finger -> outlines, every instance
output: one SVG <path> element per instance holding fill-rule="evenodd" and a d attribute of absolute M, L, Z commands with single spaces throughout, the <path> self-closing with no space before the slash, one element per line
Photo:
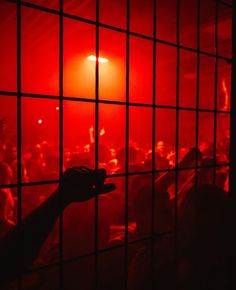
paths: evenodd
<path fill-rule="evenodd" d="M 91 173 L 93 170 L 85 166 L 80 166 L 80 168 L 85 170 L 87 172 Z"/>
<path fill-rule="evenodd" d="M 74 169 L 84 173 L 88 173 L 91 172 L 87 170 L 86 167 L 82 166 L 76 166 L 72 168 Z"/>
<path fill-rule="evenodd" d="M 103 194 L 108 193 L 115 190 L 116 188 L 116 186 L 114 184 L 110 183 L 106 184 L 104 184 L 100 191 L 99 190 L 98 194 Z"/>

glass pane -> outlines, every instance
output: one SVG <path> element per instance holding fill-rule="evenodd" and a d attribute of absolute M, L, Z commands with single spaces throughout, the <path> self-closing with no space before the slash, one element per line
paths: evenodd
<path fill-rule="evenodd" d="M 64 56 L 64 89 L 63 94 L 67 96 L 73 97 L 86 98 L 95 98 L 95 61 L 87 58 L 95 55 L 95 26 L 93 25 L 77 21 L 70 19 L 64 18 L 64 50 L 63 48 Z"/>
<path fill-rule="evenodd" d="M 138 107 L 133 106 L 130 107 L 129 126 L 129 170 L 131 172 L 147 170 L 151 170 L 151 164 L 144 164 L 145 159 L 148 152 L 152 147 L 152 112 L 153 114 L 152 108 Z"/>
<path fill-rule="evenodd" d="M 9 1 L 0 1 L 0 37 L 1 41 L 0 52 L 0 61 L 1 65 L 0 76 L 0 90 L 16 91 L 16 59 L 17 55 L 16 50 L 16 4 L 12 3 Z"/>
<path fill-rule="evenodd" d="M 215 44 L 216 46 L 215 39 L 215 33 L 216 13 L 216 1 L 212 0 L 203 0 L 205 1 L 201 1 L 200 8 L 200 49 L 211 53 L 215 53 Z"/>
<path fill-rule="evenodd" d="M 94 199 L 81 203 L 73 203 L 66 208 L 63 213 L 63 255 L 65 259 L 77 257 L 83 255 L 88 254 L 94 251 L 95 231 L 95 219 L 94 212 L 95 206 Z M 81 280 L 79 283 L 81 288 L 82 283 Z"/>
<path fill-rule="evenodd" d="M 0 184 L 15 184 L 17 181 L 17 116 L 16 107 L 17 103 L 16 97 L 10 96 L 0 96 L 0 163 L 2 167 L 2 174 L 0 174 Z"/>
<path fill-rule="evenodd" d="M 119 1 L 101 0 L 99 1 L 100 7 L 99 11 L 100 13 L 100 22 L 103 23 L 110 25 L 119 27 L 125 29 L 126 29 L 126 0 Z"/>
<path fill-rule="evenodd" d="M 72 0 L 64 0 L 64 12 L 70 14 L 85 18 L 87 19 L 94 20 L 96 19 L 96 0 L 88 0 L 84 1 Z"/>
<path fill-rule="evenodd" d="M 156 4 L 157 10 L 157 15 L 156 20 L 157 18 L 156 24 L 157 38 L 163 40 L 175 43 L 176 41 L 176 27 L 177 7 L 177 0 L 168 1 L 164 0 L 158 0 Z"/>
<path fill-rule="evenodd" d="M 228 114 L 218 113 L 217 116 L 217 141 L 216 145 L 217 155 L 217 162 L 220 163 L 228 163 L 229 161 L 229 153 L 230 147 L 229 149 L 230 143 L 229 144 L 230 138 L 230 115 Z"/>
<path fill-rule="evenodd" d="M 10 231 L 16 226 L 17 222 L 17 210 L 18 206 L 17 197 L 17 188 L 10 188 L 4 187 L 6 188 L 0 188 L 0 238 L 7 234 Z M 9 169 L 8 165 L 6 163 L 0 162 L 1 184 L 4 182 L 5 184 L 5 180 L 2 180 L 6 175 L 8 173 Z"/>
<path fill-rule="evenodd" d="M 157 105 L 163 105 L 176 106 L 176 70 L 177 72 L 176 65 L 176 58 L 177 56 L 175 47 L 158 43 L 156 53 L 156 93 Z"/>
<path fill-rule="evenodd" d="M 65 156 L 64 165 L 66 168 L 76 166 L 86 166 L 90 168 L 94 168 L 94 138 L 95 107 L 93 103 L 76 101 L 64 101 L 63 103 L 64 109 L 63 107 L 64 118 L 63 116 L 64 125 L 63 123 L 64 141 L 63 140 L 64 148 L 64 152 Z"/>
<path fill-rule="evenodd" d="M 189 150 L 191 148 L 195 148 L 196 146 L 196 112 L 184 110 L 180 110 L 179 115 L 179 160 L 183 160 L 182 159 L 186 154 Z M 195 163 L 195 157 L 193 161 L 192 159 L 192 162 L 187 162 L 184 167 L 189 167 L 194 165 Z"/>
<path fill-rule="evenodd" d="M 152 225 L 152 178 L 152 174 L 143 174 L 141 175 L 129 176 L 129 191 L 128 195 L 129 221 L 129 240 L 137 240 L 151 235 Z"/>
<path fill-rule="evenodd" d="M 198 1 L 196 0 L 188 1 L 190 0 L 181 0 L 180 3 L 180 18 L 179 16 L 180 22 L 180 41 L 181 45 L 188 47 L 191 47 L 195 48 L 197 44 L 197 7 Z"/>
<path fill-rule="evenodd" d="M 152 77 L 153 59 L 152 55 L 153 49 L 153 45 L 152 41 L 146 40 L 136 37 L 131 37 L 130 42 L 130 93 L 129 91 L 130 102 L 148 103 L 152 103 Z"/>
<path fill-rule="evenodd" d="M 25 96 L 22 100 L 22 152 L 26 169 L 27 177 L 28 181 L 30 182 L 46 180 L 54 180 L 58 178 L 59 174 L 59 120 L 58 101 L 47 99 L 26 98 Z"/>
<path fill-rule="evenodd" d="M 124 289 L 125 273 L 125 263 L 124 265 L 125 257 L 125 251 L 123 247 L 120 247 L 120 248 L 112 250 L 99 254 L 98 259 L 98 289 L 112 289 L 117 290 Z"/>
<path fill-rule="evenodd" d="M 153 32 L 153 0 L 144 0 L 138 1 L 134 0 L 130 0 L 130 30 L 138 33 L 152 36 Z"/>
<path fill-rule="evenodd" d="M 22 220 L 31 213 L 50 197 L 57 188 L 58 184 L 46 184 L 48 185 L 26 186 L 22 187 L 22 202 L 21 206 L 22 210 Z M 37 267 L 45 265 L 52 264 L 58 262 L 58 258 L 59 248 L 58 249 L 59 241 L 59 226 L 57 222 L 50 232 L 39 253 L 32 266 L 33 267 Z"/>
<path fill-rule="evenodd" d="M 59 20 L 58 16 L 37 10 L 25 7 L 22 7 L 22 81 L 22 91 L 29 93 L 36 93 L 43 94 L 58 95 L 59 91 L 59 38 Z"/>
<path fill-rule="evenodd" d="M 77 290 L 79 289 L 90 290 L 94 289 L 93 284 L 94 286 L 94 279 L 95 275 L 94 270 L 95 269 L 94 262 L 94 256 L 89 257 L 81 259 L 81 260 L 68 263 L 66 263 L 63 267 L 63 286 L 65 290 Z"/>
<path fill-rule="evenodd" d="M 175 166 L 176 136 L 176 114 L 175 110 L 171 109 L 156 109 L 156 155 L 155 153 L 156 159 L 156 169 L 159 170 L 167 169 L 171 167 Z"/>
<path fill-rule="evenodd" d="M 154 219 L 155 225 L 155 233 L 161 233 L 167 232 L 174 229 L 174 209 L 173 205 L 175 196 L 175 171 L 168 171 L 166 172 L 161 172 L 156 175 L 155 184 L 155 200 L 154 213 L 155 221 Z"/>
<path fill-rule="evenodd" d="M 60 286 L 60 276 L 59 268 L 57 267 L 47 267 L 44 269 L 37 269 L 26 274 L 22 277 L 22 289 L 26 290 L 31 289 L 38 289 L 39 287 L 42 289 L 58 289 Z M 14 288 L 14 290 L 15 290 L 20 288 Z M 13 290 L 12 288 L 9 289 Z"/>
<path fill-rule="evenodd" d="M 98 218 L 98 222 L 99 248 L 115 247 L 124 243 L 125 241 L 125 191 L 124 187 L 125 183 L 125 177 L 115 177 L 113 178 L 107 178 L 106 183 L 111 183 L 115 184 L 116 188 L 113 192 L 111 192 L 107 195 L 100 195 L 99 197 Z"/>
<path fill-rule="evenodd" d="M 231 96 L 231 64 L 223 60 L 218 59 L 218 76 L 217 95 L 217 109 L 220 110 L 224 111 L 228 111 L 230 110 Z"/>
<path fill-rule="evenodd" d="M 199 108 L 205 109 L 209 109 L 213 110 L 214 109 L 215 93 L 215 63 L 216 61 L 214 57 L 210 57 L 205 55 L 201 55 L 200 57 L 200 61 L 199 90 Z"/>
<path fill-rule="evenodd" d="M 58 10 L 59 8 L 59 0 L 49 0 L 51 1 L 45 0 L 27 0 L 24 2 L 27 2 L 37 5 L 52 9 L 54 9 Z"/>
<path fill-rule="evenodd" d="M 203 156 L 201 157 L 210 159 L 207 165 L 212 164 L 213 164 L 214 152 L 214 113 L 200 112 L 199 111 L 199 116 L 198 141 L 199 147 Z"/>
<path fill-rule="evenodd" d="M 195 107 L 196 105 L 196 76 L 197 60 L 196 53 L 193 53 L 185 50 L 181 50 L 180 53 L 180 81 L 179 85 L 180 95 L 180 101 L 179 99 L 180 106 L 185 107 Z"/>
<path fill-rule="evenodd" d="M 230 8 L 224 5 L 219 4 L 219 8 L 218 27 L 218 54 L 230 58 L 232 54 L 232 8 Z"/>
<path fill-rule="evenodd" d="M 100 46 L 99 57 L 106 59 L 107 63 L 99 62 L 99 98 L 102 99 L 114 100 L 125 101 L 126 95 L 126 34 L 110 30 L 101 28 L 100 31 L 100 37 L 99 42 Z"/>
<path fill-rule="evenodd" d="M 126 123 L 125 116 L 126 110 L 125 106 L 113 105 L 109 104 L 100 104 L 99 109 L 99 162 L 101 167 L 105 167 L 109 173 L 124 173 L 125 169 L 125 156 L 125 145 Z"/>

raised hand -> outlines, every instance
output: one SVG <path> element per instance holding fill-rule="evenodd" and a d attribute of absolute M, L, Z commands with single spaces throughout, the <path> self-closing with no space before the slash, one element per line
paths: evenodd
<path fill-rule="evenodd" d="M 63 203 L 66 205 L 72 202 L 81 202 L 86 201 L 94 197 L 99 194 L 107 193 L 114 190 L 116 185 L 112 184 L 104 184 L 106 176 L 106 171 L 103 169 L 92 170 L 84 166 L 78 166 L 80 167 L 75 167 L 67 169 L 64 173 L 61 181 L 59 187 L 59 191 L 63 198 Z"/>

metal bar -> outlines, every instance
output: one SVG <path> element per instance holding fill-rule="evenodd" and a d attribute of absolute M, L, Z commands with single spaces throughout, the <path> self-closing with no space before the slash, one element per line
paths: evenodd
<path fill-rule="evenodd" d="M 129 251 L 128 244 L 129 238 L 128 233 L 128 229 L 129 213 L 128 209 L 129 193 L 129 179 L 128 175 L 129 171 L 129 83 L 130 61 L 130 33 L 129 35 L 130 27 L 130 0 L 126 0 L 127 4 L 126 9 L 127 9 L 126 14 L 127 19 L 126 26 L 127 33 L 126 36 L 126 130 L 125 134 L 126 150 L 126 155 L 125 160 L 126 158 L 125 171 L 125 251 L 124 268 L 125 274 L 124 283 L 125 289 L 128 289 L 128 264 L 129 259 L 128 255 L 129 255 L 128 249 Z"/>
<path fill-rule="evenodd" d="M 153 74 L 152 79 L 153 83 L 152 94 L 153 94 L 152 99 L 153 110 L 152 115 L 152 210 L 151 215 L 152 213 L 151 222 L 151 238 L 152 236 L 151 243 L 151 266 L 153 287 L 154 287 L 155 267 L 155 242 L 154 238 L 155 232 L 155 200 L 156 202 L 155 195 L 155 171 L 156 167 L 155 164 L 156 160 L 155 156 L 156 138 L 156 43 L 157 42 L 153 41 Z M 156 4 L 156 0 L 153 0 L 153 37 L 155 40 L 156 34 L 156 9 L 157 5 Z"/>
<path fill-rule="evenodd" d="M 17 56 L 17 69 L 16 73 L 17 83 L 17 227 L 19 231 L 20 231 L 22 220 L 22 190 L 21 186 L 22 174 L 21 164 L 22 160 L 22 143 L 21 118 L 22 114 L 21 101 L 21 47 L 21 6 L 20 0 L 18 0 L 16 10 L 17 8 L 17 18 L 16 22 L 17 36 L 17 52 L 16 50 Z M 19 259 L 19 261 L 18 265 L 21 265 L 21 262 L 24 257 L 22 257 L 22 253 L 21 244 L 20 242 L 18 249 L 18 255 L 17 259 Z M 22 278 L 20 275 L 18 278 L 18 290 L 22 290 Z M 19 272 L 20 274 L 20 270 L 19 268 Z"/>
<path fill-rule="evenodd" d="M 99 60 L 98 62 L 99 56 L 99 0 L 96 0 L 96 45 L 95 49 L 96 53 L 95 79 L 95 169 L 99 169 Z M 95 224 L 95 235 L 94 246 L 95 250 L 94 271 L 94 289 L 98 289 L 98 263 L 99 241 L 99 225 L 98 221 L 99 215 L 99 198 L 97 195 L 95 198 L 94 211 L 95 209 L 95 218 L 94 222 Z"/>
<path fill-rule="evenodd" d="M 216 57 L 215 62 L 215 71 L 214 90 L 214 139 L 213 158 L 213 167 L 214 165 L 213 174 L 213 184 L 216 184 L 216 172 L 217 166 L 216 168 L 217 160 L 217 104 L 218 84 L 218 60 Z M 218 2 L 216 2 L 215 17 L 215 50 L 217 56 L 218 54 L 218 22 L 219 6 Z"/>
<path fill-rule="evenodd" d="M 176 146 L 175 168 L 176 168 L 175 175 L 175 193 L 174 212 L 174 263 L 177 270 L 178 254 L 178 175 L 179 177 L 178 172 L 179 166 L 178 168 L 179 150 L 179 115 L 180 89 L 179 85 L 180 81 L 180 0 L 177 0 L 176 23 L 176 42 L 177 46 L 176 67 L 176 138 L 175 143 L 176 141 L 175 148 Z"/>
<path fill-rule="evenodd" d="M 199 154 L 198 150 L 199 146 L 199 104 L 200 84 L 200 56 L 199 52 L 200 48 L 200 18 L 201 4 L 201 0 L 198 0 L 197 3 L 197 52 L 197 63 L 196 82 L 196 129 L 195 140 L 196 144 L 195 147 L 197 148 L 196 153 L 196 158 L 195 162 L 197 166 L 198 164 Z M 199 186 L 198 185 L 198 171 L 196 166 L 195 175 L 195 187 Z"/>
<path fill-rule="evenodd" d="M 63 153 L 64 155 L 63 146 L 63 27 L 63 0 L 60 0 L 60 4 L 59 25 L 59 173 L 60 181 L 62 180 L 63 174 Z M 60 281 L 59 285 L 60 289 L 64 289 L 64 283 L 63 262 L 63 213 L 61 212 L 59 219 L 59 281 Z"/>

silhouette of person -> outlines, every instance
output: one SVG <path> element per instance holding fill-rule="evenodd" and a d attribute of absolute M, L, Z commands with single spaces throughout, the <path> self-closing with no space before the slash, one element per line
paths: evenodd
<path fill-rule="evenodd" d="M 30 267 L 37 256 L 44 242 L 48 236 L 57 219 L 65 208 L 70 204 L 74 202 L 83 202 L 95 197 L 99 194 L 107 193 L 115 189 L 114 184 L 104 184 L 106 176 L 106 172 L 104 169 L 92 170 L 84 166 L 68 168 L 64 173 L 57 190 L 42 204 L 28 216 L 22 222 L 19 226 L 15 228 L 6 235 L 0 239 L 0 285 L 2 285 L 18 276 L 20 274 L 25 272 Z"/>

